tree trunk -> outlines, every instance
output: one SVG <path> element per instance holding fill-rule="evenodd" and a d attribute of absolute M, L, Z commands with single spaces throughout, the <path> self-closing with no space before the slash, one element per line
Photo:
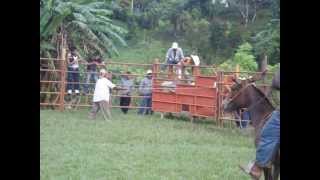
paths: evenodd
<path fill-rule="evenodd" d="M 251 24 L 252 23 L 255 21 L 257 10 L 257 4 L 256 0 L 254 0 L 253 4 L 254 2 L 254 12 L 253 16 L 251 20 Z"/>
<path fill-rule="evenodd" d="M 259 61 L 259 66 L 258 70 L 261 72 L 267 69 L 268 59 L 267 61 L 267 56 L 265 53 L 262 58 L 264 58 Z"/>
<path fill-rule="evenodd" d="M 248 0 L 246 0 L 245 3 L 245 12 L 246 10 L 245 15 L 245 26 L 247 29 L 249 14 L 249 5 Z"/>

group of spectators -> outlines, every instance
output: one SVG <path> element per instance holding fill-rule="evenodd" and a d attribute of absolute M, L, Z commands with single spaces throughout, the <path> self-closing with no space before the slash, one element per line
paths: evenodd
<path fill-rule="evenodd" d="M 67 93 L 70 98 L 74 92 L 76 96 L 80 95 L 80 81 L 79 65 L 80 61 L 83 61 L 86 65 L 86 73 L 85 82 L 83 86 L 83 94 L 89 94 L 91 88 L 92 90 L 94 86 L 93 101 L 93 105 L 90 117 L 94 118 L 96 114 L 101 108 L 106 115 L 107 116 L 111 116 L 109 111 L 110 89 L 115 89 L 119 91 L 120 99 L 120 104 L 121 110 L 125 115 L 128 112 L 131 101 L 131 97 L 133 92 L 135 88 L 134 80 L 131 76 L 131 73 L 128 71 L 123 74 L 120 79 L 120 84 L 117 86 L 111 82 L 111 78 L 110 74 L 105 70 L 106 66 L 105 64 L 99 56 L 95 56 L 91 58 L 87 61 L 84 61 L 79 59 L 75 51 L 73 49 L 68 55 Z M 139 115 L 152 114 L 151 106 L 152 88 L 152 71 L 148 70 L 145 77 L 141 81 L 138 89 L 140 97 L 142 96 L 138 113 Z M 98 73 L 98 69 L 101 71 Z"/>

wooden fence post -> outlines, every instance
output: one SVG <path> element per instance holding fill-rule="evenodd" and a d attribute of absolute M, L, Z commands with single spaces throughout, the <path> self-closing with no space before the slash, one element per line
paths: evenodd
<path fill-rule="evenodd" d="M 238 63 L 236 66 L 236 71 L 235 76 L 237 80 L 239 77 L 240 67 Z"/>
<path fill-rule="evenodd" d="M 220 102 L 221 90 L 220 86 L 221 88 L 221 71 L 218 71 L 217 76 L 217 94 L 216 99 L 217 97 L 216 103 L 217 101 L 216 105 L 217 109 L 216 107 L 216 120 L 219 126 L 220 126 L 220 105 L 221 107 Z"/>
<path fill-rule="evenodd" d="M 64 102 L 65 88 L 66 72 L 66 58 L 67 58 L 66 54 L 65 41 L 62 34 L 61 39 L 61 47 L 60 45 L 61 50 L 60 63 L 61 77 L 60 96 L 59 105 L 59 109 L 60 111 L 64 111 Z"/>

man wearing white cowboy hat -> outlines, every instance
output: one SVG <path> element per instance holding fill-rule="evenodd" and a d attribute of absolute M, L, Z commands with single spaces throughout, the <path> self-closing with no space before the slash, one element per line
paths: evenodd
<path fill-rule="evenodd" d="M 89 115 L 90 120 L 91 119 L 95 119 L 97 113 L 101 108 L 101 111 L 105 119 L 106 120 L 111 118 L 110 108 L 109 104 L 110 96 L 110 89 L 118 89 L 115 84 L 114 84 L 109 80 L 107 78 L 108 74 L 106 70 L 105 69 L 101 69 L 100 72 L 100 76 L 96 83 L 93 98 L 93 104 L 92 109 Z"/>
<path fill-rule="evenodd" d="M 152 100 L 152 70 L 148 70 L 147 73 L 146 77 L 142 80 L 139 86 L 139 94 L 142 96 L 144 96 L 141 101 L 140 106 L 140 107 L 144 107 L 138 110 L 138 114 L 142 115 L 147 114 L 152 114 L 151 106 Z"/>
<path fill-rule="evenodd" d="M 176 64 L 180 62 L 184 57 L 184 55 L 182 49 L 178 47 L 178 43 L 177 42 L 173 42 L 172 45 L 172 47 L 168 49 L 167 53 L 166 54 L 166 63 L 169 64 Z"/>

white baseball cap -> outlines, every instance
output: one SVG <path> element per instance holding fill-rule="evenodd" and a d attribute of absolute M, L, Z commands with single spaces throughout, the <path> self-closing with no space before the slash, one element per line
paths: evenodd
<path fill-rule="evenodd" d="M 200 60 L 198 56 L 196 55 L 191 55 L 191 57 L 193 60 L 195 65 L 198 66 L 200 65 Z"/>
<path fill-rule="evenodd" d="M 147 70 L 147 74 L 152 74 L 152 70 Z"/>
<path fill-rule="evenodd" d="M 101 69 L 100 72 L 102 74 L 106 74 L 107 73 L 105 69 Z"/>
<path fill-rule="evenodd" d="M 172 48 L 175 49 L 179 48 L 178 47 L 178 43 L 177 42 L 173 42 L 172 44 Z"/>

